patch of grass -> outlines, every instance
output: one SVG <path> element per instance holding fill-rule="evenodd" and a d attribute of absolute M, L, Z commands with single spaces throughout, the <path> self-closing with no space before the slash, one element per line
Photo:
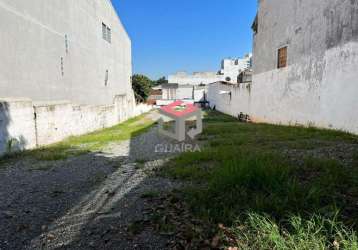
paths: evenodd
<path fill-rule="evenodd" d="M 354 153 L 353 156 L 353 160 L 357 162 L 358 162 L 358 151 Z"/>
<path fill-rule="evenodd" d="M 158 231 L 161 233 L 167 234 L 171 234 L 175 231 L 176 227 L 170 222 L 169 222 L 167 217 L 164 212 L 156 211 L 151 215 L 151 221 L 155 226 L 157 231 Z"/>
<path fill-rule="evenodd" d="M 334 174 L 339 173 L 335 169 L 327 170 L 328 173 L 303 186 L 295 174 L 296 170 L 292 167 L 283 159 L 279 155 L 270 153 L 262 154 L 244 152 L 238 154 L 237 158 L 220 162 L 220 165 L 200 177 L 206 179 L 206 185 L 191 187 L 187 189 L 187 198 L 192 207 L 193 211 L 201 217 L 206 219 L 214 223 L 219 223 L 232 224 L 234 220 L 243 215 L 248 211 L 254 211 L 260 213 L 267 213 L 278 219 L 282 219 L 291 214 L 307 214 L 317 211 L 330 215 L 336 211 L 335 198 L 333 191 L 336 184 L 329 182 L 339 180 L 342 176 Z M 183 169 L 189 169 L 192 167 L 182 168 Z M 195 169 L 200 170 L 197 166 Z"/>
<path fill-rule="evenodd" d="M 136 163 L 142 164 L 144 164 L 149 160 L 144 159 L 138 159 L 137 158 Z"/>
<path fill-rule="evenodd" d="M 73 145 L 64 142 L 62 143 L 54 144 L 54 145 L 33 150 L 25 152 L 24 153 L 25 156 L 29 156 L 41 161 L 53 161 L 64 160 L 70 157 L 78 155 L 85 153 L 90 152 L 88 149 L 84 148 L 77 148 Z"/>
<path fill-rule="evenodd" d="M 92 150 L 97 150 L 104 147 L 110 143 L 115 142 L 126 140 L 139 135 L 147 131 L 155 122 L 145 116 L 147 115 L 145 114 L 138 117 L 129 120 L 125 122 L 110 128 L 108 128 L 81 136 L 69 138 L 65 143 L 71 145 L 78 147 L 85 146 L 83 147 Z"/>
<path fill-rule="evenodd" d="M 10 160 L 14 160 L 20 157 L 31 157 L 41 161 L 54 161 L 67 159 L 69 157 L 75 156 L 86 153 L 98 151 L 111 143 L 127 140 L 133 137 L 135 137 L 149 130 L 155 122 L 148 118 L 146 113 L 142 115 L 110 128 L 108 128 L 84 135 L 80 136 L 71 137 L 61 142 L 48 146 L 0 158 L 0 164 L 8 163 Z"/>
<path fill-rule="evenodd" d="M 14 153 L 10 154 L 6 154 L 0 157 L 0 168 L 6 164 L 19 158 L 21 154 L 22 153 Z"/>
<path fill-rule="evenodd" d="M 128 232 L 133 235 L 137 235 L 141 233 L 144 229 L 144 225 L 143 221 L 136 221 L 134 222 L 129 224 L 128 228 L 127 229 Z"/>
<path fill-rule="evenodd" d="M 270 227 L 261 235 L 269 238 L 263 239 L 269 245 L 248 245 L 248 249 L 288 249 L 296 243 L 299 249 L 306 246 L 297 242 L 306 237 L 308 241 L 306 249 L 315 249 L 316 245 L 311 245 L 316 239 L 310 239 L 311 229 L 307 227 L 320 218 L 324 221 L 325 226 L 331 223 L 342 226 L 335 231 L 318 231 L 322 223 L 314 227 L 317 232 L 317 245 L 324 241 L 323 249 L 334 241 L 329 241 L 337 234 L 341 234 L 340 242 L 347 240 L 348 244 L 357 244 L 355 236 L 349 228 L 358 226 L 358 209 L 355 204 L 358 199 L 358 194 L 354 188 L 358 183 L 358 169 L 345 166 L 338 161 L 331 159 L 308 157 L 318 147 L 334 147 L 343 143 L 352 144 L 358 144 L 358 137 L 348 133 L 337 131 L 312 128 L 281 126 L 265 124 L 252 124 L 240 123 L 237 119 L 214 112 L 209 112 L 204 120 L 205 129 L 202 136 L 209 140 L 201 152 L 185 153 L 172 160 L 163 170 L 165 174 L 174 178 L 189 180 L 192 184 L 184 189 L 185 198 L 195 215 L 213 225 L 223 223 L 233 230 L 237 224 L 245 225 L 245 230 L 240 234 L 248 240 L 240 239 L 239 249 L 245 249 L 245 244 L 252 240 L 256 244 L 253 238 L 261 236 L 252 234 L 255 230 L 252 223 L 256 223 L 263 227 Z M 287 152 L 294 153 L 298 151 L 302 153 L 299 157 L 287 158 Z M 299 227 L 294 228 L 292 218 L 303 221 Z M 266 217 L 254 217 L 250 215 L 262 215 Z M 298 230 L 302 230 L 302 235 L 297 235 Z M 274 241 L 277 236 L 277 245 Z M 268 234 L 272 231 L 273 235 Z"/>
<path fill-rule="evenodd" d="M 50 170 L 55 166 L 49 162 L 40 162 L 42 163 L 31 165 L 29 168 L 29 170 L 34 171 L 46 171 Z"/>
<path fill-rule="evenodd" d="M 231 236 L 229 241 L 231 246 L 235 245 L 241 249 L 294 249 L 301 250 L 324 249 L 358 249 L 358 241 L 357 234 L 340 223 L 333 217 L 333 219 L 326 219 L 320 216 L 314 216 L 306 220 L 298 216 L 292 216 L 287 221 L 287 229 L 282 229 L 282 227 L 267 216 L 254 213 L 250 213 L 245 223 L 236 225 L 231 229 L 227 230 L 226 234 Z"/>
<path fill-rule="evenodd" d="M 160 193 L 157 191 L 148 191 L 144 193 L 141 195 L 141 198 L 146 199 L 151 199 L 156 198 L 160 196 Z"/>

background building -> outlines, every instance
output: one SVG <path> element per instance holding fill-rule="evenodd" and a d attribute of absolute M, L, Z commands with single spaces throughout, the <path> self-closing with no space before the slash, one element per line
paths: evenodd
<path fill-rule="evenodd" d="M 132 73 L 131 64 L 131 42 L 112 5 L 110 0 L 30 0 L 0 0 L 0 97 L 26 97 L 36 101 L 68 100 L 76 103 L 97 105 L 112 104 L 115 96 L 131 94 L 131 86 L 130 77 Z"/>
<path fill-rule="evenodd" d="M 237 117 L 240 113 L 249 114 L 253 120 L 280 124 L 313 126 L 338 129 L 358 133 L 358 8 L 358 1 L 346 0 L 329 0 L 323 1 L 301 0 L 260 0 L 257 16 L 252 26 L 254 33 L 253 68 L 252 83 L 249 83 L 251 72 L 246 72 L 241 75 L 242 82 L 235 86 L 230 86 L 220 83 L 210 86 L 208 96 L 211 106 L 215 106 L 217 110 L 224 112 Z"/>
<path fill-rule="evenodd" d="M 242 58 L 232 59 L 226 59 L 222 60 L 222 64 L 221 69 L 218 73 L 223 76 L 224 79 L 221 79 L 224 81 L 234 83 L 238 83 L 237 78 L 240 73 L 245 70 L 251 68 L 252 53 L 246 55 Z"/>
<path fill-rule="evenodd" d="M 171 83 L 175 83 L 181 85 L 206 85 L 210 83 L 215 82 L 222 78 L 222 76 L 218 75 L 217 72 L 194 72 L 193 74 L 189 74 L 185 72 L 178 72 L 176 73 L 168 76 L 168 82 Z"/>
<path fill-rule="evenodd" d="M 213 83 L 222 82 L 227 82 L 231 84 L 238 84 L 240 79 L 245 80 L 251 79 L 251 64 L 252 54 L 247 54 L 244 58 L 230 59 L 223 59 L 221 65 L 221 69 L 217 72 L 195 72 L 192 74 L 188 74 L 185 72 L 179 72 L 173 75 L 168 75 L 168 82 L 170 83 L 165 86 L 163 84 L 163 98 L 164 102 L 158 102 L 160 103 L 167 104 L 168 100 L 174 101 L 177 100 L 183 100 L 195 102 L 206 102 L 207 98 L 208 86 Z M 241 75 L 241 79 L 239 76 L 244 72 L 248 74 Z"/>
<path fill-rule="evenodd" d="M 252 54 L 247 54 L 244 58 L 230 59 L 223 59 L 221 63 L 221 69 L 217 72 L 195 72 L 192 74 L 188 74 L 185 72 L 178 72 L 172 75 L 168 75 L 168 83 L 176 83 L 180 85 L 205 85 L 216 82 L 221 81 L 225 81 L 233 83 L 237 83 L 237 78 L 240 73 L 241 72 L 251 67 Z"/>

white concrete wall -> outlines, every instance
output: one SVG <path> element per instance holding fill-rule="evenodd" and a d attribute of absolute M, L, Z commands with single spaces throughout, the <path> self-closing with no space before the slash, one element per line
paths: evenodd
<path fill-rule="evenodd" d="M 35 101 L 69 100 L 75 103 L 95 105 L 112 105 L 115 95 L 128 94 L 131 90 L 130 78 L 132 74 L 131 63 L 131 42 L 112 5 L 110 0 L 0 0 L 0 97 L 28 97 Z M 110 44 L 102 38 L 102 22 L 111 27 L 112 41 Z M 108 83 L 105 87 L 106 70 L 108 70 Z"/>
<path fill-rule="evenodd" d="M 216 72 L 197 72 L 192 74 L 188 74 L 185 72 L 178 72 L 178 73 L 171 75 L 168 76 L 168 82 L 171 83 L 176 83 L 180 85 L 194 85 L 207 84 L 223 80 L 225 79 L 223 76 L 219 75 L 218 76 Z"/>
<path fill-rule="evenodd" d="M 196 102 L 203 101 L 208 88 L 207 86 L 203 87 L 200 86 L 199 88 L 199 86 L 195 88 L 194 93 L 194 101 Z"/>
<path fill-rule="evenodd" d="M 164 88 L 162 91 L 162 96 L 161 100 L 165 101 L 170 100 L 184 100 L 188 101 L 195 102 L 203 101 L 205 93 L 207 92 L 207 87 L 205 86 L 183 85 L 179 85 L 178 88 L 170 88 L 172 89 Z M 172 97 L 168 99 L 168 92 L 171 92 L 173 95 L 170 94 L 169 97 Z M 164 103 L 168 103 L 166 102 L 159 102 L 163 104 Z"/>
<path fill-rule="evenodd" d="M 258 30 L 254 40 L 254 56 L 253 61 L 254 71 L 249 114 L 257 119 L 274 123 L 314 125 L 320 127 L 331 128 L 358 133 L 358 5 L 358 1 L 344 0 L 314 1 L 308 0 L 272 0 L 268 1 L 260 1 L 258 16 Z M 286 68 L 277 69 L 277 49 L 287 45 L 288 57 L 288 64 Z"/>
<path fill-rule="evenodd" d="M 62 140 L 70 136 L 80 135 L 100 129 L 113 126 L 118 123 L 118 121 L 115 112 L 115 105 L 107 106 L 76 106 L 70 103 L 58 103 L 60 104 L 42 105 L 35 105 L 35 110 L 37 117 L 36 121 L 38 142 L 39 145 L 48 145 Z"/>
<path fill-rule="evenodd" d="M 346 43 L 341 47 L 331 49 L 326 52 L 324 58 L 325 65 L 322 79 L 314 88 L 311 84 L 311 79 L 299 79 L 291 81 L 291 75 L 300 72 L 306 71 L 310 64 L 299 64 L 291 65 L 284 69 L 279 69 L 259 74 L 253 76 L 252 99 L 251 114 L 256 117 L 265 121 L 276 123 L 314 125 L 320 127 L 331 128 L 358 133 L 358 54 L 358 42 Z"/>
<path fill-rule="evenodd" d="M 162 91 L 162 99 L 165 100 L 176 100 L 177 98 L 177 88 L 164 88 Z"/>
<path fill-rule="evenodd" d="M 144 104 L 135 105 L 134 96 L 117 96 L 114 104 L 105 106 L 77 105 L 67 101 L 59 102 L 43 103 L 33 102 L 28 99 L 10 99 L 0 100 L 0 154 L 9 153 L 8 147 L 9 141 L 14 141 L 12 151 L 28 149 L 32 149 L 38 146 L 48 145 L 62 140 L 70 136 L 82 135 L 97 130 L 110 127 L 151 110 L 152 106 Z"/>
<path fill-rule="evenodd" d="M 34 118 L 34 110 L 32 105 L 32 101 L 28 99 L 0 99 L 0 155 L 6 152 L 11 152 L 21 150 L 28 148 L 34 148 L 36 145 L 35 127 Z"/>
<path fill-rule="evenodd" d="M 193 99 L 193 90 L 194 86 L 180 86 L 180 84 L 177 90 L 176 99 L 178 100 Z"/>
<path fill-rule="evenodd" d="M 253 84 L 249 85 L 241 84 L 237 86 L 233 85 L 226 85 L 218 83 L 210 84 L 208 90 L 208 98 L 211 107 L 215 106 L 218 111 L 237 117 L 242 112 L 249 115 L 255 121 L 279 124 L 294 125 L 298 124 L 303 125 L 337 129 L 358 134 L 358 77 L 357 73 L 358 63 L 358 43 L 348 43 L 341 47 L 327 50 L 324 60 L 326 63 L 321 84 L 312 89 L 309 83 L 311 79 L 289 82 L 290 76 L 294 72 L 304 72 L 309 63 L 296 64 L 283 69 L 279 69 L 272 71 L 254 75 Z M 228 93 L 232 94 L 231 101 Z M 342 53 L 349 56 L 342 57 Z"/>
<path fill-rule="evenodd" d="M 249 84 L 230 85 L 218 83 L 208 85 L 208 90 L 207 97 L 211 108 L 215 107 L 216 110 L 227 114 L 232 116 L 237 117 L 241 112 L 245 114 L 249 114 L 251 110 L 251 91 L 250 89 L 251 85 Z"/>

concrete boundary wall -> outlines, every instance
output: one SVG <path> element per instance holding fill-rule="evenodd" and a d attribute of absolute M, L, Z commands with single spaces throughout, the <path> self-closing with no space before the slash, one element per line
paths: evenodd
<path fill-rule="evenodd" d="M 36 140 L 35 129 L 34 114 L 32 102 L 30 99 L 1 99 L 0 102 L 0 155 L 10 150 L 21 150 L 36 147 Z"/>
<path fill-rule="evenodd" d="M 248 114 L 250 113 L 251 95 L 251 84 L 244 84 L 244 83 L 236 85 L 228 84 L 224 84 L 217 82 L 219 83 L 214 83 L 209 85 L 208 89 L 207 98 L 210 104 L 210 108 L 214 108 L 214 106 L 216 110 L 229 115 L 236 117 L 241 113 Z"/>
<path fill-rule="evenodd" d="M 115 97 L 114 105 L 102 106 L 77 105 L 67 101 L 44 103 L 33 102 L 29 99 L 0 99 L 0 155 L 16 151 L 28 149 L 32 149 L 58 142 L 68 137 L 80 135 L 116 125 L 129 119 L 151 110 L 152 106 L 144 104 L 136 105 L 133 97 L 128 97 L 124 95 Z"/>

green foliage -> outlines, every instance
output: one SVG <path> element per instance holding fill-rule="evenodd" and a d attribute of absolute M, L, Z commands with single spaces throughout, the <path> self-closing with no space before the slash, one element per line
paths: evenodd
<path fill-rule="evenodd" d="M 14 150 L 15 145 L 19 142 L 17 140 L 16 138 L 12 138 L 8 140 L 6 144 L 6 154 L 12 154 Z"/>
<path fill-rule="evenodd" d="M 278 224 L 267 215 L 260 215 L 256 213 L 249 213 L 248 218 L 244 224 L 239 223 L 229 230 L 235 238 L 236 246 L 240 249 L 265 249 L 269 250 L 273 249 L 288 250 L 313 250 L 336 249 L 349 249 L 354 250 L 358 249 L 358 241 L 357 234 L 337 221 L 335 217 L 326 219 L 321 216 L 313 216 L 307 220 L 303 219 L 299 216 L 291 216 L 287 221 L 287 229 L 282 230 L 282 226 Z"/>
<path fill-rule="evenodd" d="M 151 199 L 156 198 L 160 196 L 160 193 L 157 191 L 147 191 L 141 195 L 141 198 L 146 199 Z"/>
<path fill-rule="evenodd" d="M 135 95 L 136 101 L 139 102 L 145 102 L 149 96 L 150 94 L 152 83 L 152 81 L 147 77 L 143 75 L 136 74 L 132 76 L 132 85 Z"/>
<path fill-rule="evenodd" d="M 158 80 L 153 82 L 152 85 L 155 86 L 166 84 L 168 83 L 168 79 L 167 81 L 166 77 L 162 76 L 164 77 L 159 78 Z"/>

